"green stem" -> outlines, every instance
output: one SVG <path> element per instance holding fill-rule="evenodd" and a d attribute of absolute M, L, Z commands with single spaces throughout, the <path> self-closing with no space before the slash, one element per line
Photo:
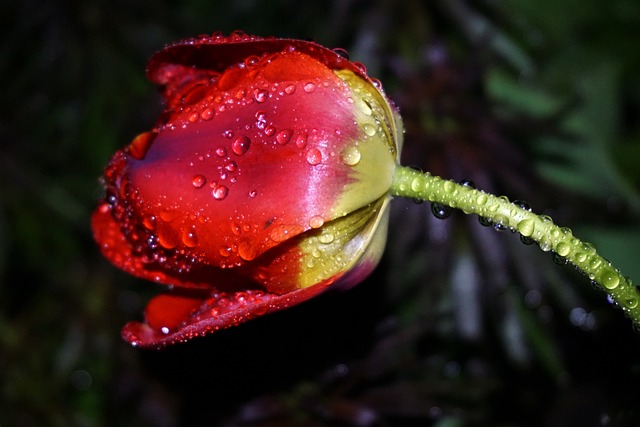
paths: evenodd
<path fill-rule="evenodd" d="M 529 210 L 510 202 L 505 196 L 499 197 L 458 183 L 398 165 L 391 188 L 391 194 L 395 196 L 407 197 L 440 204 L 459 209 L 468 214 L 474 214 L 488 219 L 494 224 L 517 231 L 523 236 L 537 243 L 543 251 L 553 251 L 574 265 L 605 291 L 632 320 L 636 327 L 640 327 L 640 294 L 635 286 L 605 259 L 596 252 L 594 246 L 573 236 L 569 228 L 556 226 L 550 217 L 533 213 Z"/>

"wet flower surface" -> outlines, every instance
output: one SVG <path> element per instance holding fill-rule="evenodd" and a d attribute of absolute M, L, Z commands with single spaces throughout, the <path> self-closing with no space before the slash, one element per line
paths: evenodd
<path fill-rule="evenodd" d="M 283 39 L 268 39 L 236 33 L 226 37 L 218 34 L 177 42 L 151 57 L 147 72 L 149 79 L 162 87 L 166 108 L 155 128 L 136 137 L 131 144 L 113 156 L 105 172 L 106 196 L 94 212 L 92 225 L 103 254 L 115 265 L 136 276 L 170 286 L 167 292 L 152 299 L 146 309 L 144 323 L 132 322 L 125 326 L 122 336 L 133 345 L 159 346 L 181 341 L 299 303 L 330 287 L 351 287 L 370 273 L 380 259 L 386 236 L 388 194 L 401 145 L 402 124 L 378 84 L 367 76 L 364 67 L 312 42 Z"/>

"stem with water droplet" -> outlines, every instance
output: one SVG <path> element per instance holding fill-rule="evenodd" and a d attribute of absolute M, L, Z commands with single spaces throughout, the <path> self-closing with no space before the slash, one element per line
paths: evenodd
<path fill-rule="evenodd" d="M 538 215 L 509 201 L 506 197 L 499 197 L 474 188 L 406 167 L 398 166 L 390 189 L 391 195 L 411 198 L 440 204 L 459 209 L 468 214 L 474 214 L 487 219 L 502 228 L 510 228 L 529 240 L 536 242 L 543 251 L 552 251 L 574 265 L 605 291 L 633 321 L 635 326 L 640 328 L 640 294 L 635 286 L 604 258 L 597 253 L 593 245 L 582 241 L 573 235 L 569 228 L 556 226 L 548 216 Z"/>

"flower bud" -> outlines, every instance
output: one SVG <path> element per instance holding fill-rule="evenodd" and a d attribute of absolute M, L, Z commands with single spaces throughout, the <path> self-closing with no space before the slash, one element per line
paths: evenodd
<path fill-rule="evenodd" d="M 136 276 L 170 286 L 168 292 L 152 299 L 145 310 L 145 323 L 131 322 L 124 327 L 123 337 L 136 346 L 160 346 L 184 340 L 302 302 L 330 287 L 349 287 L 361 281 L 373 270 L 383 251 L 386 236 L 389 190 L 399 154 L 402 135 L 401 119 L 380 88 L 366 74 L 364 68 L 317 44 L 298 40 L 263 38 L 236 33 L 228 37 L 217 34 L 172 44 L 152 57 L 147 72 L 149 79 L 162 87 L 166 107 L 153 130 L 142 134 L 113 156 L 104 174 L 106 196 L 93 214 L 92 227 L 103 254 L 116 266 Z"/>

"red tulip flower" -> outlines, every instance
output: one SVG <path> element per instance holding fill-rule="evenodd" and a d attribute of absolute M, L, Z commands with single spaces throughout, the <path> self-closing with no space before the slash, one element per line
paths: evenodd
<path fill-rule="evenodd" d="M 374 269 L 383 251 L 386 235 L 389 192 L 400 149 L 402 126 L 399 117 L 376 82 L 370 79 L 361 65 L 349 61 L 338 53 L 308 41 L 264 38 L 235 34 L 228 37 L 218 35 L 183 41 L 169 46 L 151 58 L 147 71 L 148 79 L 161 86 L 167 108 L 154 129 L 141 135 L 112 157 L 105 174 L 106 197 L 93 214 L 93 231 L 104 255 L 115 265 L 136 276 L 167 285 L 169 291 L 152 299 L 145 310 L 145 323 L 130 322 L 122 332 L 128 342 L 145 347 L 166 345 L 223 328 L 302 302 L 332 287 L 354 286 Z"/>
<path fill-rule="evenodd" d="M 183 341 L 300 303 L 330 288 L 347 288 L 363 280 L 375 267 L 384 249 L 390 196 L 412 197 L 479 215 L 502 229 L 508 228 L 572 263 L 605 289 L 635 322 L 640 326 L 640 296 L 636 288 L 592 247 L 543 216 L 534 215 L 527 208 L 473 188 L 398 165 L 403 130 L 400 118 L 377 82 L 367 76 L 363 66 L 349 61 L 336 52 L 309 41 L 255 37 L 237 33 L 227 37 L 216 34 L 171 44 L 151 58 L 147 71 L 148 79 L 162 87 L 166 108 L 154 129 L 139 136 L 112 157 L 104 175 L 106 196 L 92 215 L 92 227 L 103 254 L 116 266 L 138 277 L 167 285 L 166 292 L 152 299 L 146 307 L 144 323 L 132 322 L 123 327 L 124 339 L 140 347 L 157 347 Z"/>

